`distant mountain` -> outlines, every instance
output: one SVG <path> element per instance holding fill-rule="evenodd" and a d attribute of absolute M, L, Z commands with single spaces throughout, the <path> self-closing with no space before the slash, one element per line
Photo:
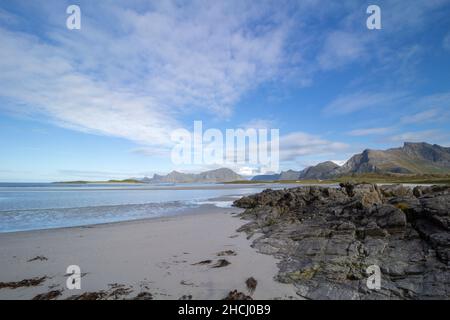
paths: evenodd
<path fill-rule="evenodd" d="M 295 180 L 318 179 L 327 179 L 332 177 L 334 172 L 340 167 L 331 161 L 327 161 L 319 164 L 315 166 L 311 166 L 301 171 L 296 171 L 292 170 L 284 171 L 279 174 L 265 175 L 259 175 L 252 178 L 252 181 L 266 181 L 289 180 Z"/>
<path fill-rule="evenodd" d="M 287 170 L 289 171 L 283 171 L 281 172 L 278 180 L 295 180 L 299 179 L 301 171 Z"/>
<path fill-rule="evenodd" d="M 221 169 L 212 170 L 204 172 L 198 174 L 186 173 L 182 173 L 177 171 L 173 171 L 166 175 L 161 175 L 155 174 L 152 179 L 147 179 L 147 183 L 185 183 L 218 182 L 227 182 L 245 179 L 240 175 L 236 173 L 232 170 L 227 168 L 219 168 Z"/>
<path fill-rule="evenodd" d="M 387 174 L 391 173 L 404 174 L 450 174 L 450 148 L 426 143 L 417 143 L 405 142 L 402 147 L 385 150 L 374 150 L 366 149 L 362 153 L 352 156 L 342 167 L 330 161 L 327 161 L 307 168 L 301 171 L 290 170 L 282 172 L 278 175 L 255 176 L 252 181 L 271 180 L 297 180 L 320 179 L 328 179 L 339 176 L 362 173 L 374 173 Z"/>
<path fill-rule="evenodd" d="M 361 153 L 355 155 L 351 158 L 341 167 L 333 173 L 339 175 L 353 173 L 398 173 L 421 174 L 429 174 L 450 173 L 450 148 L 443 147 L 435 144 L 433 145 L 426 143 L 411 143 L 405 142 L 403 147 L 384 150 L 372 150 L 366 149 Z"/>
<path fill-rule="evenodd" d="M 252 178 L 252 181 L 306 180 L 312 180 L 316 179 L 323 180 L 351 174 L 375 173 L 384 174 L 394 173 L 401 174 L 450 174 L 450 148 L 426 143 L 417 143 L 405 142 L 402 147 L 385 150 L 374 150 L 366 149 L 361 153 L 353 155 L 342 167 L 331 161 L 322 162 L 316 165 L 308 167 L 301 171 L 289 170 L 276 174 L 259 175 Z M 229 168 L 222 168 L 203 172 L 198 174 L 184 173 L 173 171 L 166 175 L 161 175 L 155 174 L 152 179 L 147 177 L 140 179 L 141 182 L 150 183 L 180 183 L 213 182 L 227 182 L 246 179 Z"/>
<path fill-rule="evenodd" d="M 308 179 L 327 179 L 332 178 L 335 174 L 336 170 L 337 170 L 341 167 L 335 163 L 331 161 L 325 161 L 327 162 L 320 163 L 315 166 L 312 166 L 305 169 L 300 173 L 299 179 L 307 180 Z"/>

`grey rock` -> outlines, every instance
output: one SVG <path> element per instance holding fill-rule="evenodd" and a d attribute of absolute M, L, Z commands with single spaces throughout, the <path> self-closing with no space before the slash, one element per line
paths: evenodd
<path fill-rule="evenodd" d="M 450 299 L 450 233 L 449 229 L 450 207 L 450 187 L 417 187 L 413 190 L 403 186 L 380 186 L 369 184 L 343 184 L 338 188 L 310 186 L 281 190 L 267 190 L 235 201 L 235 206 L 247 209 L 239 216 L 250 221 L 239 230 L 251 234 L 263 234 L 253 240 L 253 246 L 261 252 L 281 258 L 277 279 L 282 282 L 294 284 L 299 295 L 308 299 Z M 380 290 L 372 290 L 366 287 L 366 268 L 374 264 L 379 265 L 382 273 L 382 285 Z"/>

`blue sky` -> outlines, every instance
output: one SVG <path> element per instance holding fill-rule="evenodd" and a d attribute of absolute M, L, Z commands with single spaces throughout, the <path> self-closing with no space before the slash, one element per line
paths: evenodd
<path fill-rule="evenodd" d="M 139 177 L 173 170 L 198 171 L 210 168 L 206 166 L 179 167 L 170 162 L 170 133 L 177 128 L 192 128 L 194 120 L 202 120 L 204 127 L 221 129 L 247 127 L 280 129 L 281 169 L 299 169 L 326 160 L 341 162 L 366 148 L 381 149 L 400 146 L 405 141 L 422 141 L 450 146 L 450 1 L 371 1 L 206 1 L 32 1 L 2 0 L 0 7 L 0 181 L 43 181 Z M 381 7 L 382 30 L 366 29 L 366 9 L 370 3 Z M 80 5 L 82 15 L 82 30 L 68 30 L 66 8 L 72 4 Z"/>

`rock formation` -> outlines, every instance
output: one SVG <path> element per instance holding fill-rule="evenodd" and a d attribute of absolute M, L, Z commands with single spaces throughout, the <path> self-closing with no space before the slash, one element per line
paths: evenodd
<path fill-rule="evenodd" d="M 280 190 L 270 190 L 235 201 L 234 205 L 246 209 L 240 216 L 251 221 L 240 229 L 250 236 L 258 234 L 252 245 L 261 252 L 274 255 L 281 259 L 277 279 L 282 282 L 294 284 L 299 295 L 308 299 L 450 299 L 450 187 L 441 186 L 408 188 L 400 185 L 380 186 L 369 184 L 343 184 L 338 188 L 310 186 Z M 369 289 L 367 285 L 367 267 L 377 265 L 381 270 L 381 290 Z"/>

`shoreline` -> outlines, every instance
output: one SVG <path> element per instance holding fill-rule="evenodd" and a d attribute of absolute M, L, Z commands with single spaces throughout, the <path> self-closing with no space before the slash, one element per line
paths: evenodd
<path fill-rule="evenodd" d="M 223 299 L 232 289 L 251 295 L 245 284 L 246 279 L 253 277 L 259 282 L 252 296 L 255 299 L 298 299 L 293 286 L 276 282 L 274 278 L 278 271 L 277 265 L 278 260 L 271 256 L 259 253 L 251 245 L 252 240 L 247 239 L 246 234 L 235 231 L 247 222 L 233 215 L 241 210 L 237 208 L 205 208 L 205 210 L 181 215 L 109 223 L 87 226 L 15 232 L 0 234 L 0 258 L 2 265 L 0 272 L 0 284 L 5 284 L 30 279 L 46 278 L 39 285 L 12 289 L 0 287 L 0 299 L 31 299 L 41 294 L 60 291 L 56 299 L 65 299 L 88 292 L 98 293 L 104 299 L 132 299 L 142 293 L 155 299 Z M 81 282 L 81 290 L 70 290 L 66 288 L 66 267 L 76 264 L 80 266 L 82 275 Z M 221 260 L 226 260 L 229 265 L 219 266 Z"/>
<path fill-rule="evenodd" d="M 165 215 L 152 217 L 148 217 L 135 219 L 116 221 L 96 223 L 92 224 L 87 224 L 71 226 L 66 226 L 54 227 L 38 229 L 22 230 L 12 231 L 0 232 L 0 236 L 6 234 L 16 234 L 37 232 L 41 232 L 61 230 L 68 230 L 76 228 L 91 228 L 112 225 L 135 223 L 143 222 L 149 220 L 163 220 L 172 218 L 176 218 L 182 216 L 192 216 L 199 215 L 220 213 L 221 210 L 226 209 L 234 209 L 235 211 L 239 211 L 239 208 L 223 208 L 210 204 L 202 204 L 196 208 L 184 208 L 176 212 L 165 213 Z"/>

